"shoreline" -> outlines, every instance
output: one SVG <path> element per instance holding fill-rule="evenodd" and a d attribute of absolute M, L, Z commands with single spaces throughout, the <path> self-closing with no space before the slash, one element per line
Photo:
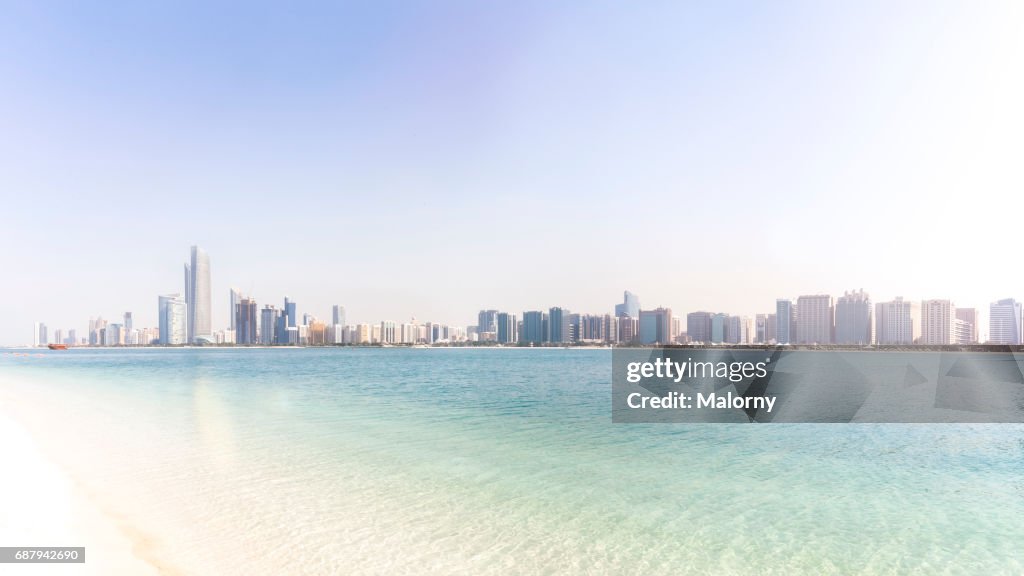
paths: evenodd
<path fill-rule="evenodd" d="M 0 475 L 0 491 L 12 496 L 0 517 L 0 546 L 85 546 L 85 563 L 75 564 L 50 564 L 45 568 L 30 564 L 4 564 L 4 574 L 17 575 L 59 574 L 90 575 L 175 576 L 178 572 L 145 557 L 146 538 L 131 533 L 131 529 L 104 511 L 86 491 L 56 462 L 49 457 L 29 431 L 7 411 L 0 408 L 0 443 L 4 448 L 7 472 Z"/>

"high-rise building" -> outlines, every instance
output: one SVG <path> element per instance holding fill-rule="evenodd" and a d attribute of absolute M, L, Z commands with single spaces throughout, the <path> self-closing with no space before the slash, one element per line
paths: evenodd
<path fill-rule="evenodd" d="M 229 328 L 232 330 L 236 330 L 236 322 L 237 306 L 242 298 L 241 291 L 233 287 L 230 290 L 229 299 L 230 303 L 229 308 Z"/>
<path fill-rule="evenodd" d="M 1022 343 L 1022 304 L 1014 299 L 1010 298 L 1000 300 L 990 305 L 989 331 L 989 344 L 997 344 L 1018 345 Z"/>
<path fill-rule="evenodd" d="M 247 345 L 251 345 L 259 343 L 257 332 L 257 304 L 255 300 L 244 296 L 238 303 L 236 307 L 235 322 L 235 340 L 237 344 Z"/>
<path fill-rule="evenodd" d="M 124 327 L 127 332 L 131 332 L 133 329 L 133 319 L 132 312 L 125 312 L 123 317 L 124 319 Z"/>
<path fill-rule="evenodd" d="M 186 292 L 188 311 L 187 331 L 189 343 L 213 343 L 210 267 L 209 258 L 206 252 L 197 246 L 192 246 L 190 263 L 186 267 L 186 274 L 188 278 Z"/>
<path fill-rule="evenodd" d="M 903 345 L 916 343 L 920 338 L 920 306 L 915 302 L 906 301 L 901 297 L 896 297 L 893 301 L 876 303 L 875 310 L 876 342 L 880 345 Z"/>
<path fill-rule="evenodd" d="M 500 312 L 497 316 L 497 342 L 503 344 L 509 344 L 517 342 L 517 320 L 516 315 L 504 312 Z"/>
<path fill-rule="evenodd" d="M 33 345 L 34 347 L 45 346 L 49 343 L 48 341 L 47 326 L 43 323 L 34 323 Z"/>
<path fill-rule="evenodd" d="M 640 304 L 638 296 L 628 291 L 624 291 L 623 299 L 623 303 L 615 305 L 615 316 L 618 317 L 627 316 L 638 319 L 640 311 Z"/>
<path fill-rule="evenodd" d="M 792 343 L 795 331 L 794 321 L 795 319 L 795 312 L 793 302 L 788 299 L 777 299 L 776 306 L 776 329 L 775 340 L 777 344 L 787 344 Z"/>
<path fill-rule="evenodd" d="M 638 318 L 627 316 L 620 316 L 618 319 L 619 336 L 618 341 L 624 344 L 631 344 L 638 341 L 639 323 Z"/>
<path fill-rule="evenodd" d="M 415 324 L 415 318 L 412 323 L 404 323 L 400 325 L 401 337 L 401 343 L 414 344 L 418 342 L 419 338 L 419 326 Z"/>
<path fill-rule="evenodd" d="M 713 344 L 723 344 L 726 340 L 727 325 L 729 316 L 723 313 L 717 313 L 712 315 L 711 316 L 711 324 L 709 342 Z"/>
<path fill-rule="evenodd" d="M 383 343 L 393 344 L 400 342 L 398 327 L 397 323 L 393 321 L 382 321 L 380 325 L 380 337 L 379 341 Z"/>
<path fill-rule="evenodd" d="M 725 342 L 731 344 L 750 344 L 750 321 L 749 317 L 733 316 L 728 316 L 725 333 Z"/>
<path fill-rule="evenodd" d="M 766 315 L 766 324 L 765 329 L 766 339 L 765 344 L 773 344 L 777 342 L 777 314 L 771 313 Z"/>
<path fill-rule="evenodd" d="M 639 315 L 639 340 L 642 345 L 657 344 L 665 345 L 670 344 L 672 340 L 670 335 L 671 329 L 672 313 L 671 309 L 663 308 L 660 307 L 653 310 L 640 310 Z"/>
<path fill-rule="evenodd" d="M 828 295 L 803 295 L 797 298 L 796 313 L 796 323 L 797 335 L 796 342 L 800 344 L 828 344 L 832 342 L 832 335 L 834 327 L 834 313 L 832 297 Z"/>
<path fill-rule="evenodd" d="M 478 314 L 478 322 L 477 327 L 478 333 L 497 333 L 497 310 L 480 310 Z"/>
<path fill-rule="evenodd" d="M 546 325 L 547 314 L 541 311 L 527 311 L 523 313 L 523 327 L 520 336 L 520 343 L 537 345 L 547 342 Z"/>
<path fill-rule="evenodd" d="M 836 300 L 835 311 L 835 343 L 850 345 L 870 345 L 873 341 L 873 308 L 869 295 L 862 290 L 847 292 Z"/>
<path fill-rule="evenodd" d="M 606 314 L 603 318 L 604 326 L 603 330 L 604 330 L 605 341 L 612 343 L 618 342 L 619 332 L 619 317 L 610 314 Z"/>
<path fill-rule="evenodd" d="M 282 312 L 282 317 L 284 318 L 287 328 L 294 328 L 298 326 L 297 310 L 296 302 L 290 301 L 288 297 L 285 297 Z"/>
<path fill-rule="evenodd" d="M 931 299 L 933 300 L 923 300 L 920 307 L 921 319 L 921 336 L 920 343 L 927 345 L 947 345 L 956 343 L 956 321 L 955 308 L 950 300 Z"/>
<path fill-rule="evenodd" d="M 267 305 L 261 310 L 259 340 L 260 344 L 265 345 L 269 345 L 273 344 L 277 341 L 276 334 L 279 313 L 273 305 Z"/>
<path fill-rule="evenodd" d="M 767 314 L 755 314 L 755 322 L 754 343 L 761 344 L 768 343 L 767 322 Z"/>
<path fill-rule="evenodd" d="M 344 306 L 338 305 L 334 305 L 332 308 L 332 316 L 333 324 L 337 326 L 342 326 L 346 325 L 346 312 Z"/>
<path fill-rule="evenodd" d="M 570 311 L 559 307 L 553 307 L 549 309 L 548 318 L 548 341 L 554 343 L 562 343 L 569 342 L 570 331 L 569 320 Z"/>
<path fill-rule="evenodd" d="M 979 342 L 978 331 L 978 313 L 976 308 L 965 308 L 957 307 L 955 311 L 956 317 L 956 324 L 955 328 L 957 344 L 974 344 Z"/>
<path fill-rule="evenodd" d="M 97 317 L 95 318 L 90 318 L 89 325 L 89 332 L 88 341 L 89 345 L 102 345 L 103 340 L 102 335 L 107 323 L 102 317 Z"/>
<path fill-rule="evenodd" d="M 187 306 L 183 297 L 179 294 L 158 296 L 158 305 L 159 343 L 163 345 L 180 345 L 187 343 Z"/>
<path fill-rule="evenodd" d="M 124 345 L 124 332 L 122 324 L 112 323 L 105 328 L 104 333 L 103 346 L 119 346 Z"/>
<path fill-rule="evenodd" d="M 686 331 L 690 341 L 696 343 L 707 343 L 711 342 L 711 323 L 712 313 L 701 311 L 696 312 L 687 313 L 686 326 Z"/>

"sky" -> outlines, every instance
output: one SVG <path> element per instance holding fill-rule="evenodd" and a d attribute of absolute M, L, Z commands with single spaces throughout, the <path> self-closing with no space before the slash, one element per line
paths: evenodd
<path fill-rule="evenodd" d="M 288 295 L 305 312 L 329 319 L 331 304 L 346 305 L 350 322 L 419 320 L 472 325 L 480 308 L 520 311 L 560 306 L 579 312 L 610 313 L 626 289 L 638 294 L 643 306 L 749 315 L 773 311 L 776 298 L 864 288 L 874 300 L 940 298 L 983 309 L 998 298 L 1024 298 L 1024 270 L 1019 261 L 1024 193 L 1024 4 L 1017 2 L 644 2 L 365 2 L 297 3 L 129 2 L 80 3 L 5 2 L 0 27 L 0 248 L 5 263 L 0 284 L 0 345 L 29 343 L 34 322 L 84 332 L 90 315 L 113 319 L 132 310 L 136 327 L 157 325 L 157 295 L 182 291 L 184 264 L 194 243 L 206 248 L 211 258 L 215 329 L 227 326 L 230 287 L 274 305 Z"/>

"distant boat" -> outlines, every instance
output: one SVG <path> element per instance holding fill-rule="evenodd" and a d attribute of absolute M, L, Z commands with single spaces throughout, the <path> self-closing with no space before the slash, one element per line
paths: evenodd
<path fill-rule="evenodd" d="M 56 344 L 50 343 L 52 344 L 48 344 L 48 348 L 51 350 L 67 350 L 68 346 L 65 344 Z"/>

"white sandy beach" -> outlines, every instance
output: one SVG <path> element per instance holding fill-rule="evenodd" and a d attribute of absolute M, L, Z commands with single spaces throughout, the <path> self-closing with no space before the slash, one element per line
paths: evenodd
<path fill-rule="evenodd" d="M 0 476 L 0 494 L 4 495 L 0 514 L 0 546 L 85 546 L 87 562 L 76 564 L 0 564 L 0 572 L 6 576 L 32 575 L 152 575 L 167 574 L 139 558 L 133 551 L 136 546 L 114 519 L 106 515 L 61 468 L 47 458 L 27 430 L 10 416 L 0 411 L 0 441 L 4 462 Z"/>

